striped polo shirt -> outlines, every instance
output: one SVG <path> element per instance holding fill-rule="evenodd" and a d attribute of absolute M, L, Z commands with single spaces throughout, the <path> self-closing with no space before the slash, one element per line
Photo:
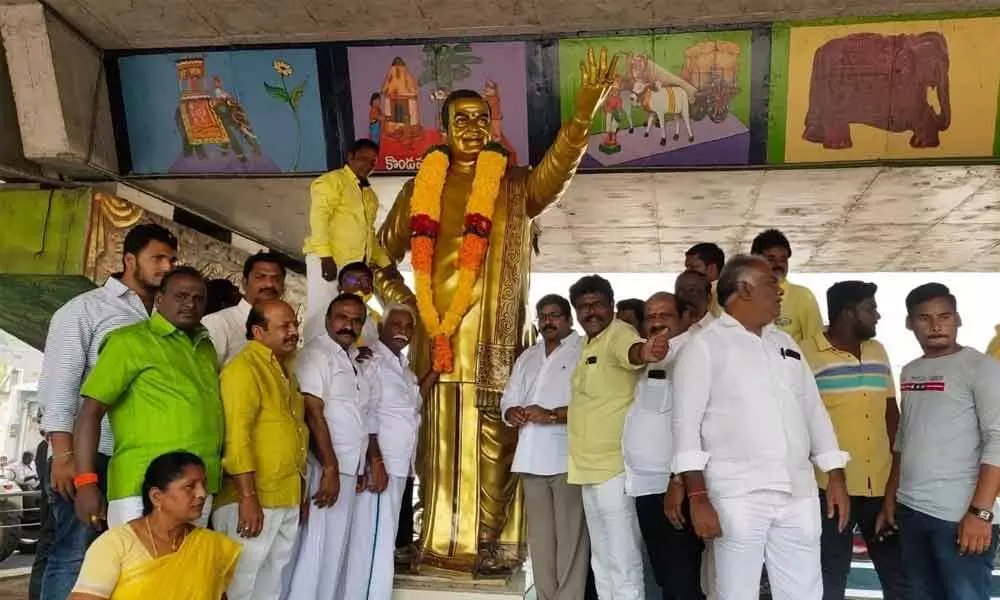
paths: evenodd
<path fill-rule="evenodd" d="M 885 416 L 887 399 L 897 397 L 890 363 L 884 348 L 878 341 L 868 340 L 861 344 L 861 360 L 852 354 L 835 348 L 831 345 L 824 331 L 800 342 L 804 355 L 814 374 L 818 388 L 832 420 L 841 450 L 850 453 L 851 459 L 846 468 L 846 479 L 849 494 L 853 496 L 880 497 L 884 495 L 885 485 L 891 469 L 892 457 Z M 825 488 L 827 480 L 826 474 L 817 472 L 817 480 L 821 488 Z"/>

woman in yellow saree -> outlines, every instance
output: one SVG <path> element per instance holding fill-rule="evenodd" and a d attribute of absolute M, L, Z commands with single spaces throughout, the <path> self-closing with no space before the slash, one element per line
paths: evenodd
<path fill-rule="evenodd" d="M 143 517 L 105 532 L 88 548 L 79 577 L 69 600 L 219 600 L 224 598 L 240 553 L 240 545 L 221 534 L 194 526 L 189 523 L 200 517 L 206 498 L 204 464 L 198 456 L 184 452 L 172 452 L 156 458 L 147 469 L 143 486 Z"/>

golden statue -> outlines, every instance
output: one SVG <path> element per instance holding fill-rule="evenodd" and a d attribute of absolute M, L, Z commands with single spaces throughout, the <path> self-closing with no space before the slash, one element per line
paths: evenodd
<path fill-rule="evenodd" d="M 516 479 L 510 472 L 517 432 L 502 423 L 498 404 L 517 354 L 529 336 L 525 320 L 533 220 L 563 194 L 589 143 L 592 119 L 611 89 L 617 58 L 609 64 L 605 48 L 596 60 L 592 49 L 581 66 L 581 85 L 577 93 L 575 116 L 562 127 L 553 145 L 536 168 L 508 167 L 492 140 L 491 106 L 478 93 L 467 90 L 452 93 L 442 106 L 443 120 L 447 125 L 448 151 L 431 152 L 425 159 L 416 178 L 405 183 L 378 234 L 390 257 L 398 264 L 410 250 L 417 283 L 415 293 L 389 271 L 378 272 L 375 285 L 382 302 L 407 302 L 417 305 L 425 331 L 435 344 L 432 364 L 430 343 L 413 345 L 412 365 L 419 375 L 434 367 L 442 376 L 425 400 L 417 469 L 423 508 L 419 565 L 480 575 L 506 575 L 524 558 L 523 517 Z"/>

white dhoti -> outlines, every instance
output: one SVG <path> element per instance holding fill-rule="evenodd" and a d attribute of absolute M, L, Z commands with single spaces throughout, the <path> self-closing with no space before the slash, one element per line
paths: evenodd
<path fill-rule="evenodd" d="M 299 507 L 263 509 L 264 518 L 262 532 L 255 538 L 240 537 L 238 530 L 239 512 L 237 503 L 221 506 L 211 518 L 215 530 L 226 535 L 243 546 L 233 579 L 227 591 L 227 599 L 232 600 L 274 600 L 282 595 L 282 572 L 292 558 L 299 531 Z"/>
<path fill-rule="evenodd" d="M 337 592 L 343 584 L 342 578 L 347 562 L 347 549 L 357 496 L 355 490 L 357 475 L 346 475 L 342 473 L 340 477 L 340 490 L 336 503 L 331 507 L 319 509 L 315 505 L 311 506 L 306 523 L 300 534 L 301 538 L 287 596 L 287 600 L 340 600 L 345 597 Z M 310 498 L 318 489 L 322 471 L 310 464 Z"/>
<path fill-rule="evenodd" d="M 583 507 L 591 544 L 591 561 L 597 593 L 601 600 L 643 600 L 645 593 L 643 570 L 642 540 L 636 510 L 635 499 L 625 494 L 625 474 L 623 473 L 601 484 L 582 486 Z"/>
<path fill-rule="evenodd" d="M 316 336 L 325 333 L 325 315 L 330 302 L 337 296 L 339 290 L 337 281 L 327 281 L 323 278 L 320 256 L 309 253 L 306 257 L 307 293 L 305 315 L 303 326 L 304 343 Z M 346 266 L 337 264 L 338 269 Z"/>
<path fill-rule="evenodd" d="M 406 478 L 391 476 L 386 490 L 379 495 L 366 491 L 359 494 L 356 504 L 348 551 L 347 567 L 344 576 L 344 598 L 354 600 L 391 600 L 393 589 L 395 541 Z"/>
<path fill-rule="evenodd" d="M 129 497 L 110 501 L 107 506 L 107 519 L 109 528 L 115 527 L 126 524 L 143 516 L 143 504 L 142 497 Z M 208 495 L 201 516 L 191 523 L 203 528 L 208 526 L 213 504 L 213 495 Z"/>
<path fill-rule="evenodd" d="M 776 600 L 821 600 L 823 593 L 820 555 L 821 517 L 818 494 L 798 498 L 784 492 L 757 491 L 744 496 L 729 498 L 713 498 L 712 503 L 719 516 L 722 534 L 714 543 L 716 597 L 720 600 L 758 600 L 762 564 L 766 564 L 772 597 Z"/>

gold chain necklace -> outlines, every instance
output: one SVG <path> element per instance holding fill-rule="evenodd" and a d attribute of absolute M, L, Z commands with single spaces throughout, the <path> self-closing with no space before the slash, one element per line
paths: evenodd
<path fill-rule="evenodd" d="M 160 555 L 156 541 L 156 539 L 152 532 L 150 523 L 151 519 L 147 516 L 145 519 L 146 531 L 153 547 L 153 559 L 158 558 Z M 171 540 L 171 551 L 176 552 L 179 547 L 179 541 L 182 541 L 186 536 L 186 530 L 179 538 L 179 540 Z"/>

